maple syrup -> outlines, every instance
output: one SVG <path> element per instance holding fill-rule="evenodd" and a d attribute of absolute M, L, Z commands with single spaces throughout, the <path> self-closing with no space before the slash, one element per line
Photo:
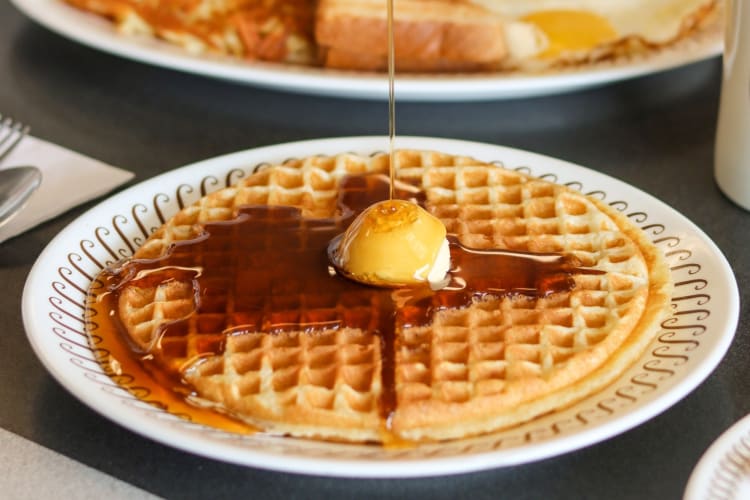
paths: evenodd
<path fill-rule="evenodd" d="M 538 298 L 574 288 L 571 272 L 599 272 L 578 268 L 578 263 L 567 255 L 467 249 L 454 237 L 449 237 L 452 267 L 447 286 L 437 291 L 425 285 L 394 289 L 371 287 L 344 278 L 330 266 L 327 254 L 331 243 L 363 209 L 389 196 L 391 186 L 386 176 L 369 174 L 344 178 L 340 188 L 337 216 L 323 219 L 304 218 L 298 208 L 279 206 L 243 206 L 233 220 L 209 223 L 199 238 L 175 243 L 164 258 L 128 261 L 120 267 L 103 271 L 92 288 L 91 304 L 98 327 L 92 334 L 102 338 L 110 355 L 107 368 L 110 373 L 113 361 L 146 388 L 169 410 L 214 426 L 234 430 L 240 424 L 205 409 L 192 407 L 187 403 L 194 395 L 171 361 L 183 355 L 181 341 L 191 324 L 197 339 L 197 357 L 222 354 L 224 336 L 250 333 L 283 334 L 290 331 L 308 334 L 339 328 L 358 328 L 380 336 L 382 351 L 382 394 L 379 407 L 385 421 L 397 406 L 395 373 L 399 331 L 404 327 L 428 325 L 436 310 L 468 307 L 475 299 L 521 294 Z M 152 287 L 171 279 L 193 283 L 195 300 L 194 320 L 182 319 L 161 327 L 156 341 L 147 353 L 128 342 L 117 307 L 119 293 L 126 284 Z M 395 193 L 400 199 L 424 200 L 410 188 Z"/>
<path fill-rule="evenodd" d="M 389 162 L 390 184 L 389 198 L 394 200 L 395 194 L 396 179 L 395 152 L 396 118 L 395 117 L 395 45 L 394 22 L 394 0 L 388 0 L 387 14 L 388 44 L 388 99 L 389 103 L 388 107 L 389 125 Z"/>

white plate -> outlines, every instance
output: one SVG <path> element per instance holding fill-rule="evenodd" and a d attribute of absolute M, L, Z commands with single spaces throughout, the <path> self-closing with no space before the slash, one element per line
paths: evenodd
<path fill-rule="evenodd" d="M 704 499 L 727 500 L 741 500 L 750 498 L 750 414 L 732 426 L 717 439 L 704 454 L 694 469 L 686 488 L 684 500 L 700 500 Z"/>
<path fill-rule="evenodd" d="M 701 230 L 665 204 L 627 184 L 591 170 L 551 158 L 494 145 L 440 139 L 401 137 L 396 145 L 401 148 L 432 149 L 493 161 L 565 184 L 605 200 L 645 230 L 656 245 L 664 250 L 673 272 L 676 287 L 672 303 L 674 311 L 644 356 L 610 387 L 567 410 L 548 415 L 520 427 L 486 436 L 405 450 L 389 450 L 374 446 L 339 444 L 260 435 L 239 436 L 193 424 L 148 405 L 113 383 L 101 370 L 83 333 L 85 289 L 102 266 L 130 254 L 160 222 L 203 194 L 223 187 L 264 162 L 278 162 L 289 158 L 352 151 L 364 154 L 385 150 L 387 138 L 365 137 L 299 142 L 250 150 L 212 159 L 171 171 L 132 187 L 108 199 L 78 218 L 57 236 L 42 253 L 30 273 L 23 295 L 23 317 L 28 337 L 38 356 L 55 378 L 81 401 L 123 426 L 168 445 L 221 460 L 263 468 L 321 475 L 395 477 L 449 474 L 522 463 L 564 453 L 607 439 L 639 424 L 670 407 L 701 383 L 719 362 L 733 338 L 739 315 L 738 289 L 730 267 L 718 249 Z"/>
<path fill-rule="evenodd" d="M 134 37 L 118 34 L 113 24 L 98 16 L 78 10 L 58 0 L 10 0 L 25 14 L 47 28 L 73 40 L 107 52 L 139 61 L 183 71 L 265 87 L 290 91 L 339 97 L 387 99 L 387 81 L 383 75 L 367 73 L 348 72 L 265 63 L 250 63 L 222 57 L 192 55 L 170 44 L 147 37 Z M 469 75 L 465 74 L 409 76 L 399 77 L 396 84 L 397 97 L 401 100 L 424 101 L 440 100 L 447 101 L 516 98 L 558 93 L 591 87 L 673 68 L 718 55 L 722 49 L 722 36 L 717 29 L 645 58 L 637 58 L 623 64 L 602 63 L 598 65 L 540 75 L 513 74 L 509 75 L 491 74 Z"/>

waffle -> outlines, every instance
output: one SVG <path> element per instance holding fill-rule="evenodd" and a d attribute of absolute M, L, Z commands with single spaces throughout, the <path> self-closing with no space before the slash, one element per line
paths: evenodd
<path fill-rule="evenodd" d="M 660 253 L 629 220 L 605 204 L 562 186 L 468 158 L 426 151 L 399 151 L 396 156 L 398 180 L 421 187 L 426 196 L 426 206 L 465 246 L 537 252 L 559 252 L 573 255 L 585 266 L 600 270 L 601 274 L 574 273 L 575 288 L 541 298 L 524 296 L 476 299 L 466 308 L 437 310 L 428 325 L 407 327 L 397 324 L 394 345 L 385 344 L 374 331 L 382 307 L 367 294 L 349 288 L 311 296 L 290 285 L 272 307 L 269 297 L 258 303 L 264 318 L 238 317 L 234 309 L 238 302 L 254 300 L 219 283 L 202 296 L 201 311 L 195 312 L 196 293 L 189 276 L 179 274 L 126 283 L 119 295 L 119 312 L 130 338 L 141 349 L 188 383 L 197 400 L 270 432 L 349 441 L 440 440 L 459 438 L 502 429 L 570 405 L 610 384 L 639 357 L 654 335 L 668 307 L 671 290 L 670 273 Z M 155 232 L 133 256 L 137 259 L 155 259 L 167 254 L 179 265 L 178 242 L 200 238 L 205 224 L 233 219 L 241 206 L 260 204 L 299 207 L 303 219 L 335 216 L 339 184 L 347 175 L 387 171 L 388 155 L 362 156 L 343 154 L 333 157 L 312 157 L 271 166 L 242 179 L 237 185 L 210 194 L 180 212 Z M 274 333 L 262 330 L 268 314 L 349 319 L 346 328 L 324 329 L 311 333 L 301 328 Z M 393 369 L 396 406 L 386 422 L 378 404 L 385 389 L 383 373 Z M 226 265 L 220 250 L 210 250 L 202 256 L 203 267 Z M 256 267 L 237 281 L 264 280 L 262 267 Z M 164 337 L 163 327 L 181 321 L 183 325 Z M 384 366 L 388 349 L 393 349 L 393 367 Z M 242 331 L 233 330 L 235 324 L 246 325 Z M 258 242 L 259 248 L 275 242 Z M 253 247 L 247 257 L 252 263 Z"/>

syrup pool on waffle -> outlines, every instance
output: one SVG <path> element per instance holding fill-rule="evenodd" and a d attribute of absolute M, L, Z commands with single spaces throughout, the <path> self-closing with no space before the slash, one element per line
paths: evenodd
<path fill-rule="evenodd" d="M 574 288 L 572 274 L 598 274 L 602 272 L 583 268 L 574 258 L 557 253 L 541 254 L 502 250 L 475 250 L 461 245 L 456 237 L 449 236 L 452 266 L 445 287 L 434 291 L 427 283 L 394 289 L 369 286 L 345 278 L 328 262 L 328 247 L 365 208 L 389 196 L 390 184 L 387 176 L 372 174 L 344 177 L 339 192 L 337 216 L 328 218 L 306 218 L 294 207 L 260 205 L 241 207 L 233 220 L 207 223 L 198 238 L 174 243 L 165 256 L 154 259 L 131 260 L 100 274 L 91 290 L 99 337 L 118 337 L 106 347 L 117 357 L 106 361 L 109 374 L 122 366 L 145 375 L 144 386 L 164 399 L 166 409 L 223 429 L 244 430 L 235 421 L 206 409 L 188 404 L 197 396 L 183 376 L 183 371 L 223 351 L 227 337 L 251 333 L 281 337 L 293 331 L 313 337 L 325 331 L 354 328 L 373 333 L 380 339 L 382 391 L 377 405 L 387 434 L 387 422 L 398 403 L 395 378 L 395 354 L 399 346 L 400 329 L 428 324 L 437 310 L 462 308 L 489 296 L 523 295 L 541 297 Z M 124 330 L 117 303 L 119 294 L 125 285 L 138 285 L 145 289 L 158 289 L 160 284 L 174 281 L 190 283 L 189 300 L 182 301 L 180 319 L 162 325 L 154 339 L 140 344 L 131 341 Z M 422 192 L 407 186 L 396 190 L 397 197 L 423 203 Z"/>

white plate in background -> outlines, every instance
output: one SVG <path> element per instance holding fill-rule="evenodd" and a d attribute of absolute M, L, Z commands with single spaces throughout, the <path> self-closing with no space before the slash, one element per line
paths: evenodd
<path fill-rule="evenodd" d="M 193 55 L 174 45 L 148 36 L 125 36 L 116 31 L 114 24 L 97 15 L 79 10 L 59 0 L 10 0 L 27 16 L 60 35 L 97 49 L 141 62 L 201 75 L 279 90 L 337 97 L 387 99 L 388 89 L 386 75 L 257 62 L 249 62 L 231 58 L 207 55 Z M 723 38 L 718 28 L 688 39 L 646 57 L 637 57 L 627 62 L 603 63 L 536 75 L 519 73 L 507 74 L 433 74 L 398 76 L 395 86 L 397 98 L 404 101 L 463 101 L 518 98 L 554 94 L 587 88 L 667 70 L 716 56 L 722 52 Z"/>
<path fill-rule="evenodd" d="M 744 500 L 750 498 L 750 414 L 736 423 L 721 435 L 709 448 L 704 454 L 694 469 L 686 488 L 684 500 Z"/>

